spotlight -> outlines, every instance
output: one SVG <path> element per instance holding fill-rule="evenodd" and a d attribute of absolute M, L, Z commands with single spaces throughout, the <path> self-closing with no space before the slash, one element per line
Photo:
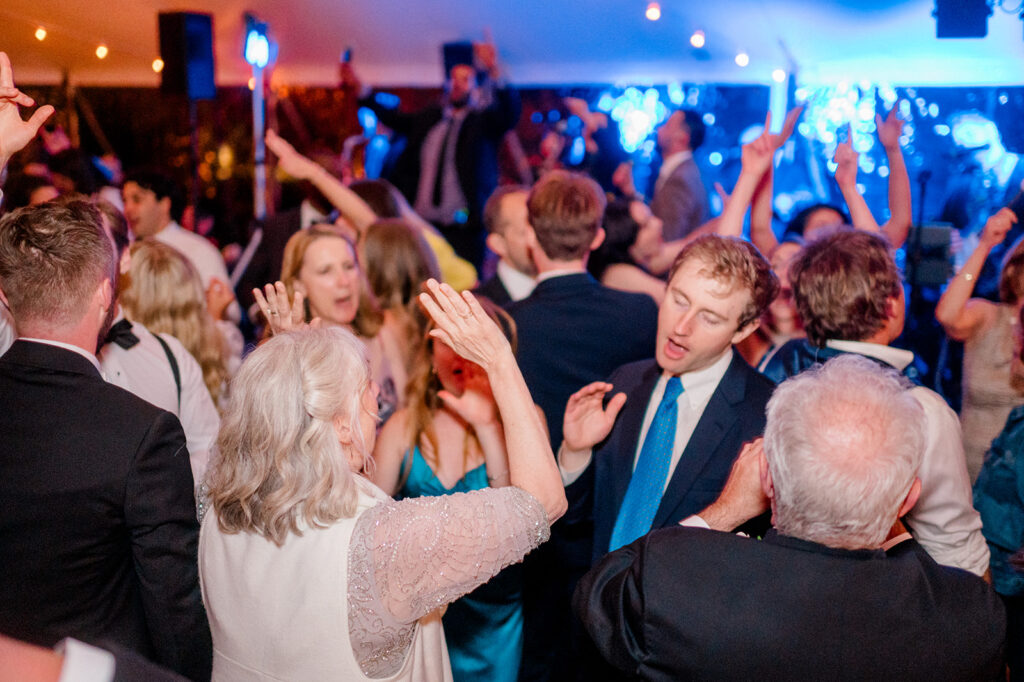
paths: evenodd
<path fill-rule="evenodd" d="M 782 69 L 775 69 L 772 73 L 772 78 L 775 82 L 779 83 L 783 83 L 786 79 L 786 72 Z"/>
<path fill-rule="evenodd" d="M 735 57 L 735 62 L 738 66 L 742 67 L 746 67 L 749 63 L 750 59 L 746 52 L 739 52 Z"/>
<path fill-rule="evenodd" d="M 245 60 L 251 65 L 262 69 L 268 65 L 270 58 L 270 47 L 267 35 L 267 23 L 258 21 L 253 15 L 246 14 L 246 36 L 244 50 Z"/>
<path fill-rule="evenodd" d="M 155 58 L 152 63 L 152 69 L 155 73 L 159 73 L 163 70 L 164 66 L 164 61 L 160 58 Z"/>
<path fill-rule="evenodd" d="M 97 57 L 102 60 L 107 57 L 109 51 L 106 45 L 100 44 L 96 49 L 95 53 Z"/>
<path fill-rule="evenodd" d="M 39 41 L 43 41 L 47 36 L 47 32 L 44 27 L 40 26 L 36 30 L 34 34 L 36 39 Z"/>
<path fill-rule="evenodd" d="M 659 2 L 650 2 L 647 6 L 645 13 L 646 18 L 651 21 L 658 21 L 661 17 L 661 10 Z"/>
<path fill-rule="evenodd" d="M 704 32 L 701 30 L 697 30 L 691 35 L 690 40 L 690 44 L 695 48 L 699 49 L 704 47 L 706 41 Z"/>

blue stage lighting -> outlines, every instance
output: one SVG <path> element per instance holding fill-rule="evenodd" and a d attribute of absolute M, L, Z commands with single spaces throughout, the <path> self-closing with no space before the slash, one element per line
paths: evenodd
<path fill-rule="evenodd" d="M 246 14 L 246 36 L 244 50 L 245 60 L 251 65 L 261 69 L 266 67 L 270 60 L 270 45 L 267 35 L 267 23 L 258 21 L 253 15 Z"/>
<path fill-rule="evenodd" d="M 709 163 L 713 166 L 719 166 L 723 161 L 723 155 L 719 152 L 716 151 L 711 153 L 708 158 Z"/>
<path fill-rule="evenodd" d="M 357 114 L 360 125 L 363 129 L 363 134 L 368 137 L 370 137 L 374 135 L 378 122 L 376 114 L 370 109 L 366 107 L 359 107 Z"/>
<path fill-rule="evenodd" d="M 379 92 L 374 95 L 374 100 L 382 107 L 389 109 L 394 109 L 398 107 L 400 103 L 400 97 L 392 93 L 383 92 Z"/>

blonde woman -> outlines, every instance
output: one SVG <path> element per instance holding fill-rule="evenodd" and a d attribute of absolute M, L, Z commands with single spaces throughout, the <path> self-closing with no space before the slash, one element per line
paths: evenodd
<path fill-rule="evenodd" d="M 223 409 L 228 377 L 228 351 L 226 342 L 208 311 L 205 294 L 199 276 L 191 262 L 175 249 L 159 242 L 150 240 L 136 242 L 131 249 L 131 265 L 128 275 L 129 283 L 121 297 L 121 302 L 129 319 L 140 323 L 155 334 L 166 333 L 176 337 L 202 367 L 204 382 L 217 408 Z"/>
<path fill-rule="evenodd" d="M 199 554 L 201 583 L 214 641 L 214 681 L 251 679 L 452 680 L 438 609 L 484 582 L 548 538 L 549 525 L 566 510 L 564 491 L 547 438 L 508 343 L 473 298 L 432 282 L 424 303 L 439 325 L 433 335 L 485 370 L 506 429 L 509 486 L 453 496 L 393 501 L 360 474 L 376 439 L 376 398 L 362 342 L 338 326 L 281 333 L 252 352 L 235 379 L 235 389 L 247 399 L 232 402 L 224 419 L 209 485 L 210 511 L 202 525 Z M 260 302 L 268 316 L 290 317 L 283 300 L 274 295 Z"/>

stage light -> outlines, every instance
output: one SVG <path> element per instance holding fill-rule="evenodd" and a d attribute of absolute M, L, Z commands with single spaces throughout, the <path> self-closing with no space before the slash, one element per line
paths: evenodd
<path fill-rule="evenodd" d="M 109 52 L 107 46 L 100 44 L 96 49 L 95 53 L 98 59 L 102 59 L 106 58 Z"/>
<path fill-rule="evenodd" d="M 716 151 L 711 153 L 708 158 L 709 163 L 713 166 L 719 166 L 723 161 L 723 155 L 719 152 Z"/>
<path fill-rule="evenodd" d="M 251 15 L 246 14 L 246 36 L 244 50 L 244 58 L 251 65 L 258 68 L 266 67 L 270 59 L 270 45 L 267 36 L 267 24 L 259 21 Z"/>
<path fill-rule="evenodd" d="M 941 136 L 948 136 L 951 131 L 949 126 L 944 124 L 936 124 L 933 128 L 936 135 Z"/>
<path fill-rule="evenodd" d="M 705 33 L 701 30 L 697 30 L 691 35 L 690 40 L 690 44 L 695 48 L 699 49 L 704 47 L 706 41 L 705 38 Z"/>
<path fill-rule="evenodd" d="M 40 26 L 36 30 L 34 34 L 36 39 L 39 41 L 43 41 L 47 36 L 47 32 L 44 27 Z"/>
<path fill-rule="evenodd" d="M 735 62 L 738 66 L 742 67 L 746 67 L 749 63 L 750 60 L 748 55 L 744 52 L 739 52 L 735 57 Z"/>
<path fill-rule="evenodd" d="M 783 83 L 786 79 L 787 73 L 782 69 L 775 69 L 772 73 L 772 77 L 775 82 L 779 83 Z"/>
<path fill-rule="evenodd" d="M 659 2 L 650 2 L 647 6 L 645 13 L 646 18 L 651 21 L 658 21 L 661 17 L 661 10 Z"/>
<path fill-rule="evenodd" d="M 163 70 L 164 66 L 164 61 L 159 58 L 155 58 L 152 63 L 152 69 L 155 73 L 159 73 Z"/>

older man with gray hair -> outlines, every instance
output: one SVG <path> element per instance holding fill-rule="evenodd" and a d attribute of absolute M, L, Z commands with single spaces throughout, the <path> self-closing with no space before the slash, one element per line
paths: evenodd
<path fill-rule="evenodd" d="M 598 649 L 612 665 L 640 679 L 825 679 L 841 673 L 845 679 L 944 680 L 993 679 L 1002 668 L 1005 615 L 997 597 L 983 580 L 961 569 L 939 566 L 904 530 L 898 519 L 914 505 L 921 487 L 917 475 L 924 441 L 922 408 L 898 373 L 862 356 L 843 355 L 781 384 L 768 404 L 765 440 L 746 444 L 719 499 L 683 525 L 700 525 L 656 531 L 607 556 L 579 583 L 575 606 Z M 771 506 L 774 528 L 760 541 L 726 532 Z"/>

